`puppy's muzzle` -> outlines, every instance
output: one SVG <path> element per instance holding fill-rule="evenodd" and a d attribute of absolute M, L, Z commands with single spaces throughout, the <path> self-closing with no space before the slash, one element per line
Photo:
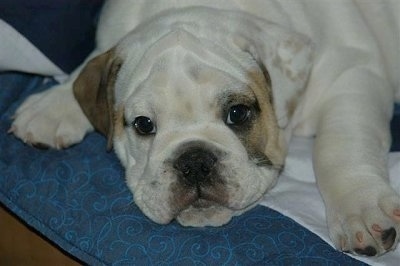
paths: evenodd
<path fill-rule="evenodd" d="M 213 176 L 213 171 L 216 166 L 218 159 L 216 155 L 212 152 L 204 148 L 197 147 L 195 148 L 190 148 L 177 157 L 173 165 L 176 170 L 178 171 L 180 179 L 186 184 L 190 186 L 196 186 L 210 184 L 212 180 Z"/>

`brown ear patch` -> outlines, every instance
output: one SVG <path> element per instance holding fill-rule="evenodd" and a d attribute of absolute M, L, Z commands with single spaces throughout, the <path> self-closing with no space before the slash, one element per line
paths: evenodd
<path fill-rule="evenodd" d="M 261 165 L 265 164 L 273 167 L 279 171 L 283 166 L 283 159 L 285 151 L 282 148 L 280 144 L 280 131 L 278 126 L 276 114 L 273 105 L 274 102 L 270 80 L 267 70 L 264 67 L 259 69 L 251 69 L 247 74 L 250 86 L 257 99 L 258 104 L 260 108 L 260 112 L 257 120 L 249 131 L 243 136 L 244 144 L 250 156 L 255 158 L 257 162 Z"/>
<path fill-rule="evenodd" d="M 122 64 L 122 60 L 115 56 L 113 48 L 89 61 L 73 84 L 74 95 L 81 107 L 83 111 L 96 130 L 108 137 L 107 148 L 109 151 L 112 147 L 112 142 L 114 127 L 114 87 L 118 72 Z"/>

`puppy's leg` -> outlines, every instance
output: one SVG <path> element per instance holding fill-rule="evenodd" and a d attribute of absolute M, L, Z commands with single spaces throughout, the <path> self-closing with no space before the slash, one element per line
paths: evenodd
<path fill-rule="evenodd" d="M 329 90 L 331 94 L 324 103 L 320 114 L 314 151 L 314 166 L 319 188 L 325 202 L 330 235 L 338 249 L 362 255 L 372 256 L 382 254 L 396 246 L 399 237 L 400 207 L 400 198 L 389 185 L 386 159 L 390 143 L 389 124 L 392 106 L 393 93 L 386 81 L 366 68 L 361 67 L 345 71 Z"/>
<path fill-rule="evenodd" d="M 24 102 L 17 110 L 14 116 L 14 120 L 10 129 L 13 134 L 28 144 L 40 147 L 48 147 L 61 149 L 80 142 L 87 133 L 94 129 L 82 111 L 78 103 L 74 97 L 72 87 L 75 80 L 88 60 L 94 57 L 98 52 L 94 51 L 81 66 L 74 71 L 66 83 L 58 85 L 46 91 L 28 97 Z"/>

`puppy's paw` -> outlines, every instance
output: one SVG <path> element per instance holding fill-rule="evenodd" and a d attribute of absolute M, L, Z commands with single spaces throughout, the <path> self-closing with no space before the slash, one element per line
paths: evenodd
<path fill-rule="evenodd" d="M 395 248 L 399 239 L 400 231 L 400 197 L 388 187 L 387 193 L 375 193 L 370 190 L 366 191 L 358 191 L 351 196 L 347 197 L 342 206 L 337 206 L 334 208 L 327 208 L 328 224 L 331 238 L 338 249 L 342 251 L 364 256 L 379 256 Z"/>
<path fill-rule="evenodd" d="M 82 111 L 79 105 L 73 96 L 72 87 L 68 84 L 63 84 L 37 94 L 30 96 L 17 110 L 14 116 L 14 120 L 9 131 L 26 143 L 41 148 L 51 148 L 62 149 L 81 141 L 87 132 L 93 130 L 92 126 Z"/>

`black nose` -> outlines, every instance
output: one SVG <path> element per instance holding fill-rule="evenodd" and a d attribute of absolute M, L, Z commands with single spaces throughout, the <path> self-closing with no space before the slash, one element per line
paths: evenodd
<path fill-rule="evenodd" d="M 184 178 L 185 181 L 192 185 L 207 182 L 210 180 L 210 174 L 215 165 L 217 161 L 217 157 L 211 152 L 204 149 L 198 148 L 194 148 L 187 151 L 181 154 L 176 160 L 174 164 L 174 168 L 178 170 Z"/>

